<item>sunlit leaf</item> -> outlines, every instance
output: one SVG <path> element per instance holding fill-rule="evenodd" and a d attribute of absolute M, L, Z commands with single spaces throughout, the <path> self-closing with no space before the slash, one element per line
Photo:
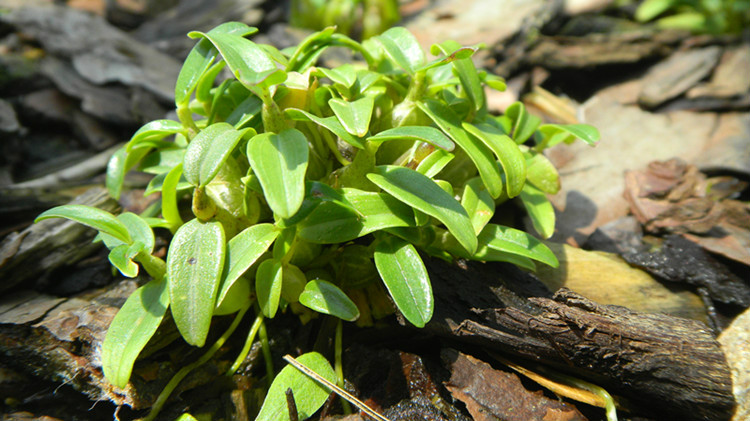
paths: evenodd
<path fill-rule="evenodd" d="M 477 240 L 470 220 L 464 208 L 455 199 L 427 177 L 409 168 L 394 166 L 378 166 L 375 173 L 368 174 L 367 178 L 397 199 L 416 209 L 441 221 L 466 249 L 471 253 L 475 252 L 477 245 Z"/>
<path fill-rule="evenodd" d="M 473 107 L 473 115 L 486 113 L 486 103 L 484 91 L 478 72 L 472 60 L 468 57 L 452 61 L 453 70 L 458 76 L 464 93 L 469 100 Z M 459 53 L 462 49 L 461 45 L 454 41 L 450 40 L 442 43 L 433 45 L 433 51 L 436 47 L 449 56 Z"/>
<path fill-rule="evenodd" d="M 530 183 L 544 192 L 550 194 L 556 194 L 560 189 L 560 183 L 558 171 L 545 155 L 532 150 L 526 153 L 527 179 Z"/>
<path fill-rule="evenodd" d="M 91 206 L 75 204 L 69 204 L 56 207 L 48 210 L 39 215 L 34 222 L 52 218 L 66 218 L 90 227 L 113 237 L 126 244 L 130 244 L 132 240 L 125 225 L 113 215 L 105 211 Z"/>
<path fill-rule="evenodd" d="M 444 134 L 440 130 L 427 126 L 402 126 L 386 130 L 368 138 L 368 141 L 375 142 L 404 139 L 426 142 L 444 150 L 449 152 L 453 150 L 455 146 L 453 142 Z"/>
<path fill-rule="evenodd" d="M 318 205 L 309 215 L 306 219 L 299 223 L 298 236 L 306 241 L 321 244 L 331 244 L 340 243 L 352 240 L 359 237 L 364 227 L 361 216 L 353 208 L 334 202 L 323 202 Z"/>
<path fill-rule="evenodd" d="M 482 141 L 485 145 L 491 149 L 500 162 L 506 177 L 505 181 L 508 196 L 512 198 L 520 194 L 526 179 L 526 164 L 525 159 L 517 144 L 506 135 L 501 133 L 492 126 L 485 124 L 475 125 L 468 123 L 463 123 L 463 128 L 471 134 Z"/>
<path fill-rule="evenodd" d="M 328 103 L 336 116 L 348 133 L 358 137 L 364 137 L 368 132 L 374 106 L 374 100 L 371 96 L 366 96 L 351 102 L 348 102 L 339 98 L 332 98 Z"/>
<path fill-rule="evenodd" d="M 144 145 L 150 146 L 149 142 L 162 139 L 171 135 L 182 132 L 184 128 L 181 123 L 171 120 L 155 120 L 148 123 L 143 126 L 134 134 L 126 145 L 126 150 L 129 152 Z"/>
<path fill-rule="evenodd" d="M 394 237 L 389 237 L 377 243 L 374 258 L 377 269 L 395 304 L 407 320 L 418 327 L 424 327 L 431 318 L 434 310 L 434 301 L 428 273 L 419 255 L 412 244 Z"/>
<path fill-rule="evenodd" d="M 125 388 L 128 383 L 135 360 L 156 331 L 169 305 L 169 295 L 166 280 L 152 280 L 132 293 L 115 316 L 108 328 L 101 350 L 102 369 L 106 378 L 116 387 Z"/>
<path fill-rule="evenodd" d="M 126 277 L 133 278 L 137 276 L 139 271 L 139 267 L 132 259 L 137 253 L 133 254 L 130 246 L 126 244 L 122 244 L 113 248 L 112 248 L 108 256 L 108 260 Z"/>
<path fill-rule="evenodd" d="M 592 126 L 585 124 L 569 124 L 565 125 L 551 124 L 546 124 L 539 127 L 539 132 L 541 140 L 536 147 L 537 150 L 542 150 L 553 146 L 562 142 L 571 143 L 577 139 L 579 139 L 592 146 L 596 144 L 600 137 L 599 131 Z"/>
<path fill-rule="evenodd" d="M 394 27 L 384 32 L 378 36 L 374 37 L 382 46 L 386 54 L 392 60 L 400 67 L 409 73 L 414 74 L 416 70 L 423 66 L 425 62 L 425 54 L 413 34 L 403 27 Z"/>
<path fill-rule="evenodd" d="M 428 101 L 418 103 L 419 107 L 457 144 L 463 149 L 476 166 L 483 181 L 493 198 L 499 197 L 502 192 L 502 182 L 501 175 L 491 150 L 480 141 L 476 139 L 471 138 L 461 126 L 461 121 L 457 115 L 448 107 L 442 103 L 434 100 L 426 100 Z"/>
<path fill-rule="evenodd" d="M 297 121 L 311 121 L 322 127 L 327 129 L 342 140 L 351 145 L 362 150 L 364 147 L 363 140 L 351 134 L 346 130 L 337 117 L 333 116 L 323 118 L 299 109 L 289 108 L 291 109 L 284 110 L 288 117 Z"/>
<path fill-rule="evenodd" d="M 239 131 L 228 123 L 220 122 L 209 126 L 199 132 L 187 147 L 184 157 L 184 176 L 192 184 L 198 187 L 205 187 L 216 175 L 232 152 L 239 141 L 247 129 Z"/>
<path fill-rule="evenodd" d="M 225 267 L 220 289 L 217 298 L 218 302 L 222 300 L 235 281 L 257 261 L 268 249 L 278 236 L 279 232 L 272 224 L 265 223 L 255 225 L 245 229 L 235 236 L 227 243 Z"/>
<path fill-rule="evenodd" d="M 471 220 L 474 230 L 477 235 L 482 231 L 494 214 L 495 208 L 495 202 L 489 194 L 479 178 L 472 178 L 465 184 L 463 194 L 461 200 L 461 204 L 467 212 Z"/>
<path fill-rule="evenodd" d="M 544 192 L 527 183 L 520 194 L 520 198 L 532 222 L 534 229 L 544 238 L 549 238 L 554 234 L 555 220 L 555 214 L 554 209 L 551 203 L 547 198 Z"/>
<path fill-rule="evenodd" d="M 536 260 L 551 266 L 557 267 L 558 261 L 555 255 L 546 245 L 536 238 L 526 232 L 516 229 L 495 224 L 488 224 L 480 234 L 479 239 L 480 243 L 491 249 L 503 252 L 510 253 Z"/>
<path fill-rule="evenodd" d="M 202 222 L 197 219 L 193 219 L 180 227 L 175 234 L 170 245 L 167 257 L 167 267 L 172 315 L 180 333 L 187 343 L 200 347 L 204 345 L 208 332 L 215 304 L 220 279 L 224 265 L 226 242 L 222 224 L 218 222 Z"/>
<path fill-rule="evenodd" d="M 635 12 L 635 19 L 640 22 L 645 22 L 649 21 L 668 10 L 679 2 L 676 0 L 644 0 L 638 7 Z"/>
<path fill-rule="evenodd" d="M 268 392 L 258 415 L 255 421 L 290 421 L 286 393 L 291 388 L 298 414 L 299 421 L 307 419 L 320 409 L 328 398 L 330 391 L 291 365 L 288 365 L 281 370 L 275 378 Z M 320 353 L 311 352 L 299 356 L 295 359 L 300 363 L 332 383 L 336 383 L 336 375 L 333 369 L 326 359 Z"/>
<path fill-rule="evenodd" d="M 515 102 L 508 107 L 505 112 L 505 116 L 510 119 L 512 126 L 512 130 L 510 134 L 514 141 L 518 144 L 524 143 L 528 138 L 532 136 L 539 126 L 541 120 L 539 117 L 529 114 L 522 102 Z"/>
<path fill-rule="evenodd" d="M 269 259 L 260 263 L 256 272 L 256 277 L 255 281 L 256 287 L 256 293 L 259 305 L 264 315 L 269 318 L 273 318 L 277 312 L 280 300 L 283 276 L 282 269 L 282 263 L 274 259 Z"/>
<path fill-rule="evenodd" d="M 317 279 L 308 282 L 299 297 L 299 302 L 305 306 L 320 313 L 331 315 L 347 321 L 354 321 L 359 318 L 360 313 L 354 302 L 339 288 L 335 285 L 324 280 Z"/>
<path fill-rule="evenodd" d="M 442 149 L 437 149 L 432 152 L 419 163 L 416 169 L 419 172 L 430 178 L 431 178 L 438 174 L 446 165 L 452 161 L 455 156 L 452 154 Z"/>
<path fill-rule="evenodd" d="M 305 192 L 305 174 L 308 164 L 309 149 L 307 140 L 301 132 L 295 129 L 287 129 L 278 134 L 270 133 L 263 133 L 255 136 L 248 142 L 247 153 L 250 163 L 262 186 L 266 201 L 273 212 L 281 218 L 289 218 L 297 212 L 302 204 Z"/>

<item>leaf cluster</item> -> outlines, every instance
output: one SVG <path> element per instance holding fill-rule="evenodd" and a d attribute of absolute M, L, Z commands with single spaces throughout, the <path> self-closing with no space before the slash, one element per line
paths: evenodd
<path fill-rule="evenodd" d="M 635 19 L 641 22 L 647 22 L 655 19 L 658 26 L 665 28 L 683 29 L 698 33 L 721 34 L 731 33 L 738 34 L 744 30 L 750 23 L 750 0 L 644 0 L 636 10 Z"/>
<path fill-rule="evenodd" d="M 157 120 L 143 126 L 110 160 L 106 183 L 112 197 L 119 198 L 127 171 L 137 170 L 154 175 L 144 194 L 161 194 L 159 204 L 150 215 L 114 214 L 73 204 L 49 210 L 37 218 L 67 217 L 97 229 L 110 252 L 110 261 L 124 276 L 137 277 L 140 263 L 152 279 L 129 298 L 110 326 L 102 351 L 104 374 L 115 386 L 126 387 L 135 360 L 169 310 L 184 341 L 198 347 L 204 346 L 214 316 L 243 312 L 255 303 L 259 317 L 273 318 L 279 311 L 294 311 L 304 319 L 320 314 L 361 322 L 390 313 L 392 302 L 408 321 L 420 328 L 430 321 L 434 307 L 432 287 L 420 253 L 447 259 L 462 258 L 486 261 L 508 261 L 533 271 L 537 262 L 555 266 L 558 261 L 545 244 L 527 232 L 492 222 L 499 205 L 513 198 L 525 208 L 539 234 L 547 239 L 554 231 L 554 212 L 545 195 L 559 191 L 558 173 L 542 152 L 551 145 L 582 140 L 593 145 L 600 134 L 591 126 L 543 124 L 516 102 L 501 117 L 488 113 L 484 88 L 505 89 L 502 79 L 475 68 L 471 58 L 475 50 L 450 41 L 432 46 L 433 61 L 428 59 L 412 34 L 403 28 L 393 28 L 360 44 L 330 28 L 312 34 L 298 46 L 284 50 L 254 43 L 248 37 L 258 30 L 232 21 L 208 31 L 189 34 L 197 41 L 182 67 L 175 88 L 177 120 Z M 347 47 L 365 60 L 332 68 L 316 66 L 319 56 L 329 47 Z M 153 255 L 155 228 L 170 230 L 173 235 L 165 261 Z"/>

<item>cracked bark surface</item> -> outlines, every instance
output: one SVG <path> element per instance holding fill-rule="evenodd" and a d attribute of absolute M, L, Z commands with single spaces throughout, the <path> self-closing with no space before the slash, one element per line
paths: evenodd
<path fill-rule="evenodd" d="M 604 387 L 611 393 L 625 397 L 640 408 L 653 408 L 655 415 L 690 420 L 724 420 L 730 418 L 735 405 L 729 369 L 723 353 L 709 328 L 700 322 L 659 314 L 638 313 L 623 307 L 597 304 L 569 290 L 562 289 L 553 296 L 544 293 L 536 279 L 508 265 L 485 265 L 470 262 L 466 270 L 438 261 L 429 261 L 436 301 L 436 312 L 428 328 L 437 334 L 479 344 L 490 349 L 513 354 L 551 366 Z"/>

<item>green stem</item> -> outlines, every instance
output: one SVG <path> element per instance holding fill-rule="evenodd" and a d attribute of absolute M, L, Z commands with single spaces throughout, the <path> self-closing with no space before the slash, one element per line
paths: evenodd
<path fill-rule="evenodd" d="M 260 97 L 263 103 L 262 110 L 262 120 L 265 132 L 279 133 L 287 127 L 286 118 L 276 102 L 274 102 L 269 92 L 265 90 Z"/>
<path fill-rule="evenodd" d="M 343 353 L 343 325 L 342 320 L 338 320 L 335 335 L 335 371 L 338 386 L 343 389 L 345 387 L 344 382 L 342 357 Z M 348 401 L 342 397 L 340 397 L 343 410 L 345 415 L 348 415 L 352 413 L 351 407 Z"/>
<path fill-rule="evenodd" d="M 186 137 L 188 141 L 192 140 L 192 139 L 199 130 L 195 123 L 192 116 L 192 112 L 189 108 L 189 104 L 187 103 L 178 104 L 176 111 L 178 118 L 184 127 L 188 129 L 188 134 Z"/>
<path fill-rule="evenodd" d="M 240 353 L 226 373 L 227 377 L 233 375 L 239 368 L 239 367 L 248 355 L 259 329 L 262 324 L 263 318 L 263 314 L 259 311 L 253 324 L 248 334 L 248 336 L 242 349 Z"/>
<path fill-rule="evenodd" d="M 155 280 L 162 280 L 166 272 L 166 263 L 162 259 L 145 252 L 141 252 L 136 256 L 136 260 L 140 263 L 150 276 Z"/>
<path fill-rule="evenodd" d="M 231 324 L 218 340 L 196 361 L 180 369 L 172 378 L 159 395 L 147 416 L 140 421 L 153 421 L 161 410 L 169 397 L 174 390 L 179 384 L 191 371 L 205 363 L 212 358 L 215 353 L 221 348 L 237 327 L 250 306 L 245 306 L 239 311 Z"/>
<path fill-rule="evenodd" d="M 265 327 L 265 323 L 261 322 L 259 333 L 263 355 L 266 366 L 267 376 L 267 380 L 269 388 L 272 386 L 273 380 L 275 376 L 272 357 L 266 329 Z"/>

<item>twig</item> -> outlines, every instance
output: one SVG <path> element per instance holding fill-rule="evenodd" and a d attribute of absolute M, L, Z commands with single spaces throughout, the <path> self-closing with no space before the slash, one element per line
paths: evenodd
<path fill-rule="evenodd" d="M 358 399 L 340 387 L 319 375 L 314 371 L 302 364 L 290 355 L 284 355 L 284 360 L 308 376 L 337 394 L 358 408 L 364 413 L 376 420 L 381 421 L 390 421 L 389 419 L 370 408 Z"/>

